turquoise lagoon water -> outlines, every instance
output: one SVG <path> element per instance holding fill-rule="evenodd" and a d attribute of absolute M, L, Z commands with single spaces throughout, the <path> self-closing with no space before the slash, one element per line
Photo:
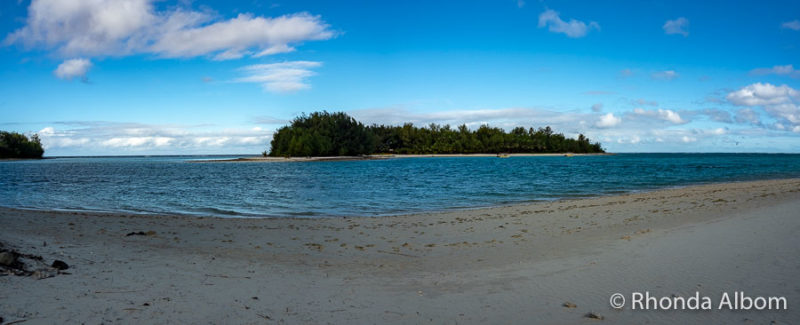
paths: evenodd
<path fill-rule="evenodd" d="M 480 207 L 546 200 L 604 195 L 706 183 L 796 177 L 800 177 L 800 154 L 620 154 L 611 156 L 531 157 L 408 158 L 383 160 L 293 163 L 188 163 L 200 157 L 110 157 L 60 158 L 31 161 L 0 161 L 0 206 L 34 209 L 51 209 L 145 213 L 254 217 L 373 216 Z"/>

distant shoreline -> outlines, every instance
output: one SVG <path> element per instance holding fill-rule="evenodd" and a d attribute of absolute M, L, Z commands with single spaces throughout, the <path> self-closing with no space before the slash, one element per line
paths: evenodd
<path fill-rule="evenodd" d="M 226 163 L 233 162 L 301 162 L 324 161 L 344 161 L 367 160 L 377 160 L 403 158 L 446 158 L 463 157 L 467 158 L 472 157 L 499 157 L 501 154 L 503 158 L 514 157 L 562 157 L 585 156 L 606 156 L 615 155 L 615 153 L 524 153 L 502 154 L 482 153 L 480 154 L 379 154 L 359 156 L 338 156 L 316 157 L 244 157 L 229 159 L 219 159 L 197 160 L 188 161 L 195 163 L 222 162 Z"/>
<path fill-rule="evenodd" d="M 0 161 L 14 161 L 31 160 L 37 160 L 48 159 L 50 158 L 43 157 L 41 158 L 0 158 Z"/>

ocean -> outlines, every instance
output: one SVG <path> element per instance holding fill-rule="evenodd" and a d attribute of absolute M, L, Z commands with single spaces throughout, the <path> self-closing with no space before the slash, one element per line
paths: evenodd
<path fill-rule="evenodd" d="M 599 196 L 708 183 L 800 177 L 800 154 L 671 154 L 622 154 L 603 156 L 512 157 L 504 159 L 493 157 L 411 158 L 379 160 L 279 163 L 249 162 L 226 163 L 190 162 L 208 157 L 196 156 L 144 157 L 84 157 L 0 162 L 0 206 L 17 208 L 232 217 L 309 217 L 374 216 L 475 208 L 538 201 Z"/>

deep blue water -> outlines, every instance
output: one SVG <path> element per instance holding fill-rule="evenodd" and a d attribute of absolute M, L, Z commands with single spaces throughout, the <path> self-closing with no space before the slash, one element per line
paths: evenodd
<path fill-rule="evenodd" d="M 0 161 L 0 206 L 23 208 L 233 216 L 369 216 L 499 205 L 521 202 L 602 195 L 705 183 L 793 177 L 800 177 L 800 154 L 620 154 L 611 156 L 542 157 L 411 158 L 384 160 L 289 163 L 188 163 L 193 157 L 118 157 L 60 158 L 31 161 Z"/>

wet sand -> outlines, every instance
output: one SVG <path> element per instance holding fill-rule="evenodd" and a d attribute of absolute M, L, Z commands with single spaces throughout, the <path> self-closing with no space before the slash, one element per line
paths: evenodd
<path fill-rule="evenodd" d="M 69 273 L 39 280 L 32 277 L 0 276 L 0 315 L 6 323 L 25 319 L 25 324 L 82 323 L 107 323 L 366 324 L 370 323 L 441 324 L 501 323 L 516 324 L 679 323 L 790 324 L 800 318 L 800 235 L 800 179 L 706 185 L 616 196 L 460 211 L 399 216 L 308 219 L 250 219 L 174 216 L 151 216 L 0 209 L 0 240 L 7 248 L 42 256 L 46 261 L 63 260 L 70 265 Z M 612 293 L 621 293 L 630 301 L 631 293 L 648 291 L 655 297 L 692 296 L 696 293 L 713 298 L 715 311 L 631 310 L 630 303 L 619 311 L 608 304 Z M 721 293 L 740 291 L 752 296 L 784 296 L 790 309 L 768 311 L 716 310 Z M 590 312 L 604 320 L 584 317 Z M 150 235 L 125 235 L 141 231 Z"/>

